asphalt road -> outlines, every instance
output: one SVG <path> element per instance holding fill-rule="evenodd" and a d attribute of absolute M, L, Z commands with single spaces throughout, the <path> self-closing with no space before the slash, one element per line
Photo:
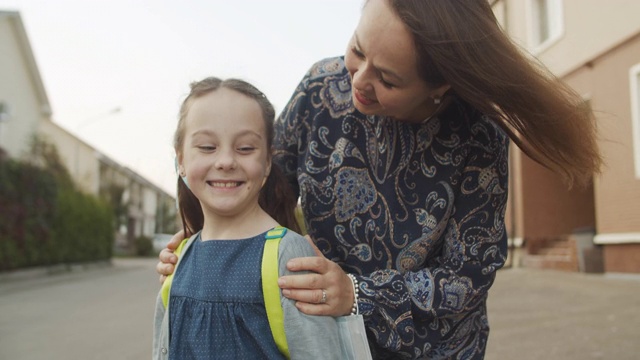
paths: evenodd
<path fill-rule="evenodd" d="M 64 274 L 31 277 L 5 280 L 0 283 L 0 360 L 41 360 L 110 359 L 151 359 L 153 309 L 159 285 L 154 268 L 155 259 L 114 259 L 111 266 L 96 267 L 86 270 L 79 270 Z"/>
<path fill-rule="evenodd" d="M 56 275 L 45 275 L 33 272 L 26 275 L 9 277 L 0 275 L 0 360 L 81 359 L 149 359 L 151 355 L 152 322 L 154 302 L 159 286 L 154 268 L 157 259 L 114 259 L 111 266 L 99 266 Z M 485 360 L 519 359 L 517 360 L 640 359 L 640 276 L 624 278 L 609 276 L 523 269 L 502 269 L 489 295 L 489 317 L 492 328 Z"/>
<path fill-rule="evenodd" d="M 575 273 L 548 270 L 518 269 L 501 269 L 489 294 L 488 313 L 491 330 L 486 356 L 487 360 L 511 359 L 576 360 L 600 359 L 613 360 L 640 360 L 640 275 L 629 276 Z"/>

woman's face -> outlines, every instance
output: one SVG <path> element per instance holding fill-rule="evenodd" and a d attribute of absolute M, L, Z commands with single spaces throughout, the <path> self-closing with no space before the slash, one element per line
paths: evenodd
<path fill-rule="evenodd" d="M 419 122 L 433 114 L 437 110 L 432 97 L 440 97 L 444 91 L 443 88 L 431 89 L 418 75 L 416 51 L 411 33 L 388 5 L 387 0 L 369 0 L 363 9 L 362 16 L 351 40 L 345 56 L 345 63 L 352 80 L 352 98 L 355 106 L 362 114 L 388 116 L 400 121 Z"/>

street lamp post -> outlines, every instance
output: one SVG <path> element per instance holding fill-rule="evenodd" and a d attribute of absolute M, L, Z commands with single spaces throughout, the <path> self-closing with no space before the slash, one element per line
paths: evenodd
<path fill-rule="evenodd" d="M 84 120 L 84 121 L 80 123 L 76 126 L 76 130 L 77 132 L 81 130 L 83 128 L 92 123 L 110 116 L 116 114 L 120 113 L 123 109 L 120 107 L 115 107 L 113 108 L 107 112 Z"/>

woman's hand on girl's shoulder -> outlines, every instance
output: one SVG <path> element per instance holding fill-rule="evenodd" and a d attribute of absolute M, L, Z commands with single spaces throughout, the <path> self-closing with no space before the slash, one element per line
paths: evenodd
<path fill-rule="evenodd" d="M 174 254 L 174 252 L 184 238 L 184 232 L 181 230 L 173 236 L 171 240 L 167 243 L 167 247 L 160 252 L 159 257 L 159 261 L 156 266 L 156 270 L 160 275 L 159 280 L 161 284 L 165 281 L 166 277 L 170 275 L 174 272 L 175 268 L 175 264 L 177 263 L 178 259 L 177 255 Z"/>
<path fill-rule="evenodd" d="M 288 298 L 296 301 L 296 307 L 302 312 L 309 315 L 320 315 L 341 316 L 349 314 L 354 300 L 354 295 L 351 281 L 339 265 L 332 261 L 325 258 L 308 235 L 304 237 L 312 244 L 317 256 L 295 258 L 288 261 L 287 269 L 294 272 L 303 271 L 310 271 L 311 273 L 283 276 L 279 278 L 278 283 L 283 295 Z"/>

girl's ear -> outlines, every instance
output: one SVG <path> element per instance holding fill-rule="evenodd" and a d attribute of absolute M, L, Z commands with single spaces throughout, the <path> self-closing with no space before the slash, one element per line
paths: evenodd
<path fill-rule="evenodd" d="M 183 165 L 182 164 L 182 158 L 181 154 L 177 154 L 174 161 L 175 167 L 175 169 L 178 174 L 187 187 L 188 188 L 190 189 L 186 176 L 186 171 Z"/>
<path fill-rule="evenodd" d="M 174 165 L 176 173 L 180 175 L 181 176 L 185 176 L 185 171 L 183 166 L 182 165 L 181 156 L 178 154 L 177 153 L 174 159 Z"/>
<path fill-rule="evenodd" d="M 267 158 L 267 165 L 265 170 L 265 174 L 262 182 L 262 186 L 263 188 L 270 174 L 272 163 L 271 158 L 270 156 L 268 160 Z"/>

